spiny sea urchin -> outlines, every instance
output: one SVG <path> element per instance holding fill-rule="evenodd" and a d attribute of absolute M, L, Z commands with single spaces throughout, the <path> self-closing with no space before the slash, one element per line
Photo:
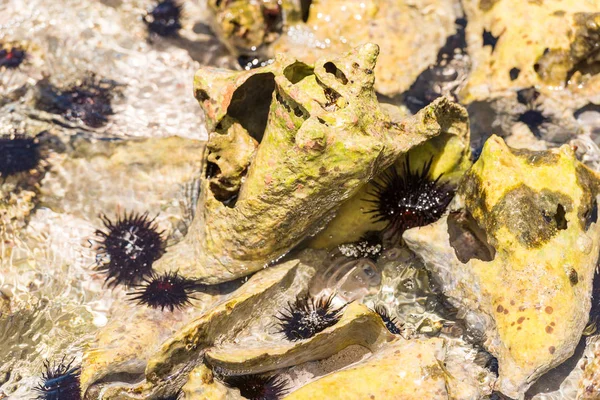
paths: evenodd
<path fill-rule="evenodd" d="M 163 37 L 175 36 L 182 27 L 180 20 L 183 6 L 176 0 L 163 0 L 157 4 L 154 8 L 145 15 L 143 19 L 147 26 L 149 31 Z"/>
<path fill-rule="evenodd" d="M 390 231 L 394 237 L 401 235 L 406 229 L 427 225 L 434 222 L 440 218 L 446 209 L 454 194 L 454 190 L 450 185 L 439 182 L 441 175 L 434 179 L 429 178 L 433 157 L 424 164 L 420 172 L 411 170 L 409 157 L 407 155 L 403 168 L 403 173 L 399 174 L 395 166 L 391 167 L 379 180 L 372 180 L 373 190 L 367 193 L 373 197 L 365 200 L 374 204 L 374 207 L 366 212 L 373 214 L 373 218 L 377 221 L 388 221 L 386 229 Z"/>
<path fill-rule="evenodd" d="M 309 338 L 329 327 L 334 325 L 340 320 L 344 307 L 336 308 L 332 304 L 335 294 L 328 297 L 323 296 L 316 299 L 310 296 L 298 297 L 294 303 L 288 303 L 287 308 L 276 317 L 279 321 L 280 328 L 279 332 L 284 334 L 287 339 L 291 341 L 296 341 Z"/>
<path fill-rule="evenodd" d="M 100 238 L 97 257 L 97 269 L 107 274 L 106 281 L 110 287 L 118 284 L 133 285 L 141 281 L 152 273 L 152 264 L 164 254 L 166 245 L 163 235 L 164 231 L 159 231 L 154 219 L 149 219 L 147 212 L 140 215 L 132 212 L 128 216 L 126 212 L 123 217 L 119 217 L 114 223 L 105 216 L 100 216 L 107 231 L 97 230 L 96 235 Z"/>
<path fill-rule="evenodd" d="M 27 137 L 21 134 L 10 137 L 0 138 L 0 176 L 4 177 L 31 170 L 35 168 L 39 165 L 41 158 L 39 144 L 36 138 L 32 137 Z"/>
<path fill-rule="evenodd" d="M 131 300 L 138 301 L 138 304 L 143 304 L 152 308 L 169 309 L 171 312 L 191 304 L 191 293 L 195 286 L 193 281 L 181 276 L 176 272 L 169 272 L 162 274 L 153 274 L 148 278 L 144 278 L 144 284 L 136 285 L 138 289 L 128 294 L 132 296 Z"/>
<path fill-rule="evenodd" d="M 77 366 L 73 367 L 74 359 L 66 364 L 64 357 L 58 364 L 54 363 L 52 366 L 47 359 L 44 363 L 45 372 L 42 372 L 42 382 L 33 389 L 39 393 L 37 399 L 44 400 L 81 400 L 80 377 L 80 367 Z"/>
<path fill-rule="evenodd" d="M 10 48 L 6 48 L 0 49 L 0 67 L 4 67 L 8 69 L 15 69 L 19 67 L 26 58 L 26 51 L 18 47 L 12 47 Z"/>
<path fill-rule="evenodd" d="M 344 256 L 356 259 L 367 258 L 376 261 L 383 249 L 381 238 L 377 232 L 368 232 L 361 237 L 359 241 L 351 243 L 339 245 L 338 249 Z"/>
<path fill-rule="evenodd" d="M 398 327 L 396 319 L 390 315 L 385 307 L 381 305 L 377 305 L 374 310 L 381 318 L 385 325 L 388 330 L 389 331 L 394 334 L 400 334 L 401 332 Z"/>
<path fill-rule="evenodd" d="M 226 385 L 239 389 L 242 396 L 247 399 L 256 400 L 278 400 L 282 398 L 289 392 L 288 382 L 279 375 L 255 374 L 251 375 L 227 376 L 218 376 Z"/>
<path fill-rule="evenodd" d="M 63 90 L 56 87 L 49 83 L 47 79 L 40 81 L 38 85 L 40 92 L 36 102 L 36 107 L 44 111 L 61 115 L 68 120 L 73 121 L 81 120 L 85 125 L 94 128 L 98 128 L 106 125 L 109 116 L 114 114 L 111 104 L 112 98 L 112 90 L 118 86 L 115 82 L 105 79 L 98 79 L 94 74 L 90 74 L 78 84 Z"/>

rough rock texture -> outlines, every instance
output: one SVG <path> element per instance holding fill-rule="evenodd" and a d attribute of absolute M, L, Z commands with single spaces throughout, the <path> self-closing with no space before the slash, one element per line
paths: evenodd
<path fill-rule="evenodd" d="M 216 149 L 213 143 L 224 135 L 237 135 L 245 128 L 248 138 L 231 142 L 234 146 L 208 152 L 205 167 L 207 179 L 203 182 L 196 217 L 186 238 L 167 253 L 157 264 L 158 270 L 177 270 L 204 283 L 217 283 L 234 279 L 254 272 L 282 256 L 308 235 L 316 233 L 330 218 L 335 209 L 375 175 L 393 163 L 397 157 L 416 145 L 443 132 L 463 136 L 468 129 L 468 118 L 461 107 L 444 98 L 438 100 L 414 116 L 399 123 L 391 122 L 378 103 L 373 89 L 374 77 L 373 71 L 379 48 L 373 44 L 366 44 L 339 58 L 322 58 L 312 66 L 282 56 L 270 66 L 246 72 L 235 72 L 205 68 L 196 73 L 196 96 L 206 112 L 210 134 L 208 148 Z M 241 179 L 238 174 L 246 169 L 248 173 Z M 260 143 L 255 153 L 251 155 L 256 142 Z M 232 196 L 240 182 L 239 192 Z"/>
<path fill-rule="evenodd" d="M 463 359 L 462 371 L 460 368 L 450 371 L 445 367 L 445 360 L 448 356 L 450 344 L 442 339 L 431 339 L 397 340 L 363 362 L 326 376 L 304 386 L 285 398 L 291 400 L 326 399 L 390 399 L 417 400 L 478 399 L 491 392 L 490 386 L 477 388 L 477 380 L 486 381 L 485 377 L 489 372 L 480 367 L 469 368 L 467 361 Z"/>
<path fill-rule="evenodd" d="M 572 149 L 567 146 L 544 152 L 509 149 L 500 138 L 493 136 L 485 145 L 481 157 L 463 179 L 450 216 L 428 226 L 407 231 L 403 236 L 406 242 L 423 260 L 468 325 L 482 338 L 487 349 L 498 358 L 500 370 L 496 389 L 511 397 L 521 397 L 535 379 L 571 356 L 587 323 L 594 271 L 598 257 L 600 230 L 592 213 L 597 192 L 598 181 L 594 174 L 575 159 Z"/>

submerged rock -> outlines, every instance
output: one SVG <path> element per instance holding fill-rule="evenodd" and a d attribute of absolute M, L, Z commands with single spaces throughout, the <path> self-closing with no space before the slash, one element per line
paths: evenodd
<path fill-rule="evenodd" d="M 599 180 L 592 172 L 577 161 L 571 148 L 567 146 L 544 152 L 509 149 L 500 138 L 493 136 L 485 145 L 480 158 L 462 180 L 450 215 L 431 225 L 407 231 L 404 238 L 409 247 L 422 258 L 447 297 L 459 309 L 458 316 L 464 319 L 476 339 L 483 340 L 486 349 L 499 360 L 499 376 L 496 389 L 513 398 L 520 398 L 540 375 L 561 363 L 572 355 L 585 327 L 591 303 L 592 280 L 598 256 L 600 232 L 593 213 Z"/>
<path fill-rule="evenodd" d="M 414 116 L 399 123 L 392 122 L 377 101 L 373 87 L 374 79 L 373 69 L 380 49 L 376 45 L 366 44 L 339 58 L 324 58 L 311 65 L 281 56 L 271 65 L 250 71 L 235 72 L 205 68 L 196 74 L 196 96 L 206 112 L 210 134 L 205 161 L 205 174 L 196 216 L 184 241 L 173 247 L 156 265 L 160 270 L 177 270 L 204 283 L 217 283 L 234 279 L 255 272 L 282 256 L 307 236 L 320 230 L 341 203 L 353 195 L 368 181 L 412 147 L 444 132 L 452 132 L 463 138 L 468 128 L 468 120 L 462 108 L 444 98 L 438 100 Z M 227 146 L 219 145 L 226 140 Z"/>

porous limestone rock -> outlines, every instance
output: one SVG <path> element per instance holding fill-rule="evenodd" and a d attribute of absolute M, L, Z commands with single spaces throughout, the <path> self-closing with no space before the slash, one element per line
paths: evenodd
<path fill-rule="evenodd" d="M 522 398 L 525 392 L 540 375 L 558 365 L 572 355 L 588 320 L 593 277 L 598 257 L 600 230 L 593 214 L 599 179 L 575 158 L 573 151 L 569 146 L 542 152 L 510 149 L 500 138 L 493 136 L 486 143 L 480 158 L 462 180 L 449 216 L 431 225 L 406 231 L 403 237 L 408 246 L 422 258 L 447 297 L 459 310 L 459 314 L 473 331 L 472 336 L 482 340 L 487 350 L 498 358 L 500 375 L 495 389 L 513 398 Z"/>
<path fill-rule="evenodd" d="M 337 207 L 354 194 L 367 182 L 411 148 L 444 132 L 465 136 L 469 124 L 464 109 L 444 98 L 439 99 L 414 116 L 401 122 L 392 122 L 379 105 L 373 88 L 375 63 L 379 52 L 378 45 L 366 44 L 338 58 L 324 57 L 311 66 L 282 55 L 271 65 L 250 71 L 236 72 L 203 67 L 196 75 L 195 93 L 206 113 L 210 134 L 205 164 L 205 176 L 195 218 L 185 239 L 171 249 L 156 264 L 157 270 L 176 270 L 203 283 L 213 284 L 234 279 L 255 272 L 281 257 L 308 235 L 316 233 L 333 215 Z M 220 146 L 215 143 L 225 139 L 230 145 Z"/>

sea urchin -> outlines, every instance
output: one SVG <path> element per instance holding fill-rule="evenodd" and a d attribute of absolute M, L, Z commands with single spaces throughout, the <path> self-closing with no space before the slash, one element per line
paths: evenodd
<path fill-rule="evenodd" d="M 145 15 L 143 19 L 148 27 L 149 31 L 163 37 L 174 36 L 178 33 L 182 26 L 180 21 L 182 9 L 182 5 L 175 0 L 163 0 L 157 4 L 154 8 Z"/>
<path fill-rule="evenodd" d="M 15 69 L 19 67 L 26 57 L 26 52 L 22 49 L 17 47 L 13 47 L 9 49 L 5 48 L 0 50 L 0 67 L 4 67 L 8 69 Z"/>
<path fill-rule="evenodd" d="M 228 386 L 237 388 L 242 396 L 247 399 L 256 400 L 278 400 L 287 394 L 289 390 L 287 381 L 278 375 L 256 374 L 250 375 L 228 376 L 218 376 Z"/>
<path fill-rule="evenodd" d="M 402 333 L 398 327 L 396 319 L 390 315 L 385 307 L 381 305 L 377 305 L 374 310 L 381 318 L 389 332 L 396 334 Z"/>
<path fill-rule="evenodd" d="M 16 135 L 12 137 L 0 138 L 0 176 L 4 177 L 31 170 L 37 167 L 41 159 L 39 144 L 36 138 L 32 137 L 26 137 L 22 135 Z"/>
<path fill-rule="evenodd" d="M 139 304 L 143 304 L 153 308 L 159 308 L 164 311 L 165 307 L 171 311 L 189 305 L 192 298 L 190 294 L 195 286 L 193 281 L 181 276 L 176 272 L 168 272 L 162 275 L 154 274 L 149 277 L 144 279 L 144 284 L 137 285 L 137 290 L 128 294 L 134 296 L 130 300 L 136 300 Z"/>
<path fill-rule="evenodd" d="M 276 317 L 279 321 L 280 328 L 279 332 L 284 334 L 287 339 L 291 341 L 296 341 L 309 338 L 329 327 L 334 325 L 340 320 L 344 307 L 338 308 L 334 308 L 332 304 L 335 294 L 328 297 L 322 297 L 315 299 L 309 296 L 303 297 L 298 297 L 294 303 L 288 303 L 287 307 L 281 314 L 281 316 Z"/>
<path fill-rule="evenodd" d="M 114 223 L 105 216 L 100 216 L 107 231 L 97 230 L 96 235 L 100 238 L 97 258 L 98 270 L 107 273 L 106 282 L 113 286 L 118 284 L 133 285 L 141 281 L 152 273 L 152 264 L 164 254 L 166 244 L 162 235 L 164 231 L 159 231 L 153 219 L 148 219 L 148 213 L 141 214 L 125 213 L 124 217 L 120 217 Z"/>
<path fill-rule="evenodd" d="M 374 208 L 366 211 L 373 214 L 375 221 L 389 221 L 386 229 L 390 230 L 393 236 L 400 235 L 407 229 L 427 225 L 439 219 L 446 209 L 454 194 L 453 188 L 448 184 L 443 184 L 439 182 L 441 175 L 434 179 L 429 178 L 433 157 L 424 165 L 420 172 L 411 170 L 409 157 L 407 156 L 405 161 L 402 176 L 394 166 L 384 174 L 382 178 L 371 183 L 375 189 L 367 193 L 374 198 L 365 200 L 374 204 Z"/>
<path fill-rule="evenodd" d="M 60 363 L 52 365 L 46 360 L 44 363 L 45 372 L 42 372 L 42 382 L 33 389 L 39 393 L 37 399 L 42 400 L 81 400 L 80 377 L 80 368 L 72 366 L 74 359 L 65 364 L 64 357 Z"/>

